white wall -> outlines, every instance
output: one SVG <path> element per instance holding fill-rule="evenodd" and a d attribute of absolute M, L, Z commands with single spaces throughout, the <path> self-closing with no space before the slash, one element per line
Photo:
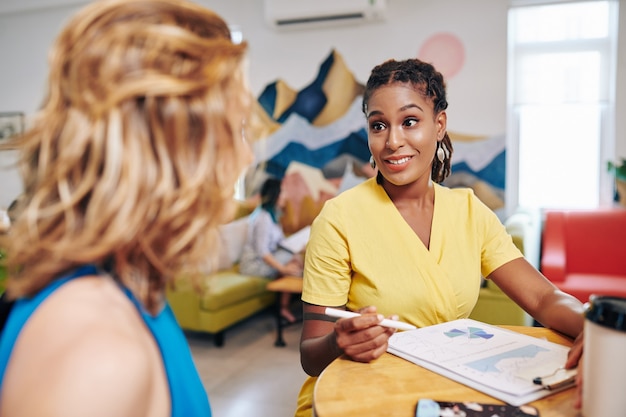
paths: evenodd
<path fill-rule="evenodd" d="M 298 89 L 312 81 L 321 62 L 333 47 L 340 53 L 359 81 L 365 83 L 372 67 L 389 58 L 407 58 L 416 56 L 421 45 L 429 37 L 438 32 L 452 32 L 464 42 L 466 50 L 466 62 L 463 70 L 449 81 L 449 122 L 452 130 L 475 134 L 499 134 L 505 131 L 506 50 L 506 28 L 507 2 L 500 0 L 388 0 L 388 19 L 384 22 L 322 29 L 279 32 L 268 27 L 263 21 L 263 2 L 259 0 L 232 0 L 228 1 L 204 0 L 203 4 L 213 8 L 230 23 L 239 24 L 250 43 L 251 80 L 254 91 L 259 93 L 268 82 L 281 78 L 291 86 Z"/>
<path fill-rule="evenodd" d="M 230 23 L 239 25 L 250 45 L 250 76 L 252 90 L 258 94 L 269 83 L 279 78 L 295 89 L 301 89 L 313 80 L 322 61 L 334 47 L 342 56 L 359 81 L 365 82 L 372 67 L 386 59 L 415 57 L 424 40 L 436 33 L 451 32 L 463 41 L 466 54 L 464 69 L 448 81 L 449 106 L 448 115 L 449 130 L 461 133 L 485 135 L 504 134 L 506 122 L 506 25 L 508 2 L 503 0 L 388 0 L 388 18 L 385 22 L 331 28 L 278 32 L 266 25 L 263 19 L 263 0 L 197 0 L 202 4 L 214 9 Z M 79 0 L 2 0 L 0 7 L 0 52 L 5 64 L 0 67 L 0 111 L 24 111 L 27 115 L 33 113 L 41 103 L 45 83 L 47 51 L 55 36 L 66 20 L 79 6 Z M 6 206 L 19 192 L 21 187 L 14 172 L 0 170 L 0 207 Z M 618 114 L 623 114 L 626 107 L 626 83 L 622 83 L 619 90 L 622 97 Z M 618 155 L 626 155 L 626 140 L 617 140 Z M 626 137 L 626 121 L 618 126 L 618 137 Z M 624 78 L 626 64 L 623 52 L 621 59 L 620 77 Z M 0 165 L 10 157 L 0 154 Z M 620 10 L 623 24 L 626 10 Z M 45 4 L 45 8 L 36 8 L 36 4 Z M 622 30 L 622 41 L 626 36 Z"/>
<path fill-rule="evenodd" d="M 626 159 L 626 68 L 626 0 L 619 0 L 619 20 L 618 51 L 616 97 L 616 128 L 615 132 L 616 134 L 615 155 Z"/>

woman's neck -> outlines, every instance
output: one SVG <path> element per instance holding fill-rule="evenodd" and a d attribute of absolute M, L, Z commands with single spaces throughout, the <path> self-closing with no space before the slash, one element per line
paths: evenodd
<path fill-rule="evenodd" d="M 404 206 L 411 206 L 416 208 L 431 207 L 434 202 L 434 184 L 430 178 L 427 178 L 426 181 L 420 180 L 414 182 L 410 184 L 399 186 L 393 184 L 383 179 L 383 187 L 389 197 L 397 207 Z"/>

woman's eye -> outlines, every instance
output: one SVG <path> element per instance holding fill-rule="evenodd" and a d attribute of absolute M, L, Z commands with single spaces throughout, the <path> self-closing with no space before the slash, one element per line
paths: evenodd
<path fill-rule="evenodd" d="M 379 122 L 375 122 L 371 124 L 371 129 L 375 131 L 379 131 L 384 129 L 385 127 L 385 125 L 383 123 Z"/>
<path fill-rule="evenodd" d="M 417 121 L 419 120 L 411 118 L 413 119 L 406 119 L 404 123 L 405 126 L 410 127 L 414 126 L 419 122 Z"/>

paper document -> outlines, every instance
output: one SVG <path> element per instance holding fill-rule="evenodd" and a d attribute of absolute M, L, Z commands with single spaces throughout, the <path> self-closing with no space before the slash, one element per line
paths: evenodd
<path fill-rule="evenodd" d="M 280 242 L 279 246 L 295 254 L 301 252 L 305 248 L 310 236 L 310 226 L 305 226 L 305 227 L 287 237 Z"/>
<path fill-rule="evenodd" d="M 570 387 L 574 384 L 573 377 L 576 371 L 562 370 L 569 348 L 549 341 L 522 334 L 470 319 L 462 319 L 423 328 L 396 333 L 390 338 L 388 352 L 417 364 L 515 406 L 519 406 Z M 554 382 L 558 377 L 568 382 L 564 384 L 552 384 L 549 389 L 543 384 L 532 382 L 538 378 Z"/>

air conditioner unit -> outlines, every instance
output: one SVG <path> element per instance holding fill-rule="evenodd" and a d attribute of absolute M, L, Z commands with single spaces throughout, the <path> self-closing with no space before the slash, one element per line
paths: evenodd
<path fill-rule="evenodd" d="M 319 27 L 352 23 L 360 23 L 384 19 L 386 15 L 386 0 L 265 0 L 264 4 L 266 20 L 271 27 L 278 29 L 289 29 Z"/>

